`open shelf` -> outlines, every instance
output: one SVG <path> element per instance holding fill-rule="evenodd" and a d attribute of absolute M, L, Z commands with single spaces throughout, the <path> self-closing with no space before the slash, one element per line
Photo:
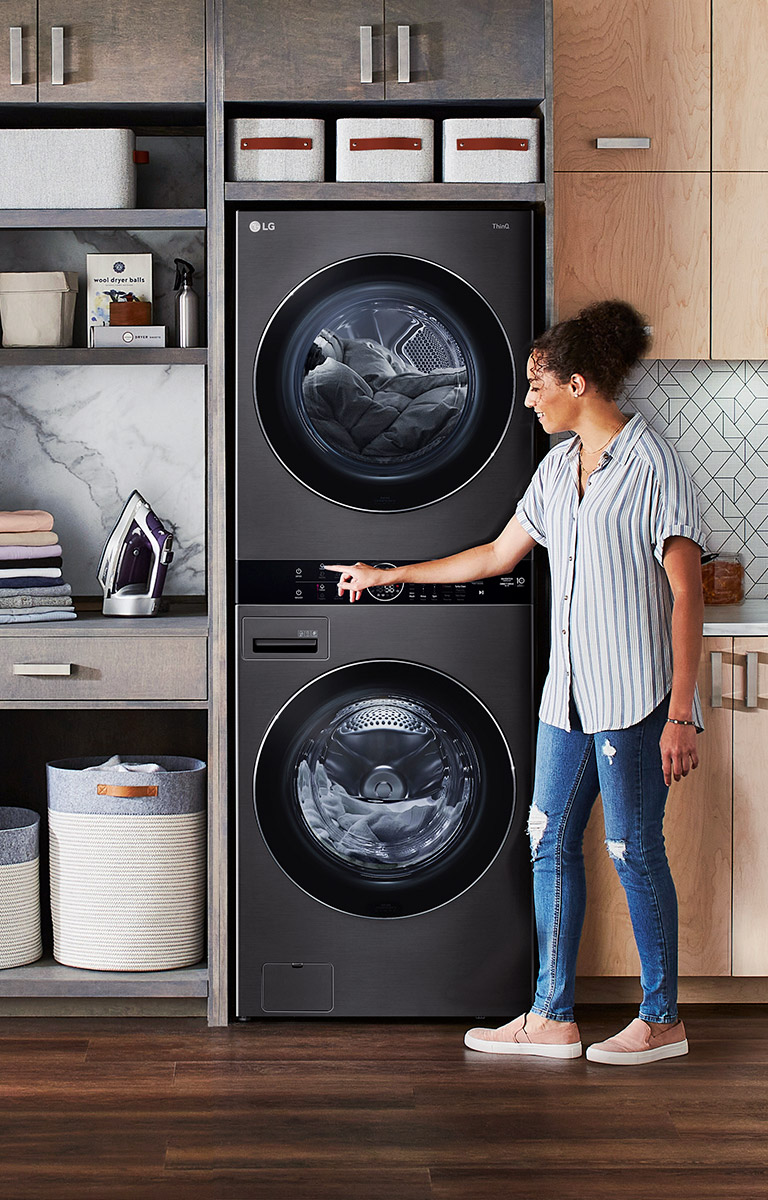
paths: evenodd
<path fill-rule="evenodd" d="M 156 348 L 94 348 L 76 347 L 56 348 L 30 347 L 26 348 L 5 348 L 0 350 L 0 367 L 23 366 L 132 365 L 205 365 L 208 355 L 207 348 L 178 348 L 174 347 Z"/>
<path fill-rule="evenodd" d="M 141 229 L 206 228 L 206 210 L 201 208 L 175 209 L 13 209 L 0 210 L 0 228 L 116 228 Z"/>
<path fill-rule="evenodd" d="M 229 201 L 256 202 L 299 200 L 307 202 L 328 201 L 382 201 L 398 202 L 427 201 L 484 203 L 545 202 L 545 187 L 544 183 L 488 184 L 367 182 L 363 183 L 333 182 L 282 182 L 230 182 L 225 184 L 225 199 Z"/>
<path fill-rule="evenodd" d="M 51 958 L 43 958 L 32 964 L 0 971 L 0 997 L 56 997 L 147 998 L 206 997 L 208 993 L 208 972 L 205 964 L 165 971 L 135 972 L 85 970 L 61 965 Z"/>

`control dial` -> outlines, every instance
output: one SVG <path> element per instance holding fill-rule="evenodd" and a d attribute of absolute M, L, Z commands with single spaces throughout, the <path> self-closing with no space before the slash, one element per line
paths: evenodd
<path fill-rule="evenodd" d="M 382 602 L 390 602 L 398 598 L 404 589 L 404 583 L 392 583 L 379 585 L 366 589 L 373 599 Z M 395 564 L 387 563 L 376 563 L 374 569 L 389 570 L 394 569 Z"/>

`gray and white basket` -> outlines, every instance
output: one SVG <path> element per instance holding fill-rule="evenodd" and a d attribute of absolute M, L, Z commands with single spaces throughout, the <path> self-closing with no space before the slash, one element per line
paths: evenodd
<path fill-rule="evenodd" d="M 33 962 L 42 956 L 40 917 L 39 866 L 39 815 L 31 810 L 17 807 L 6 807 L 0 810 L 0 969 L 12 968 Z"/>
<path fill-rule="evenodd" d="M 184 967 L 199 961 L 204 953 L 206 817 L 205 763 L 195 758 L 160 757 L 153 760 L 165 771 L 125 771 L 113 766 L 89 771 L 104 761 L 98 758 L 63 759 L 47 765 L 50 844 L 51 902 L 55 959 L 62 964 L 94 970 L 150 971 Z M 123 756 L 124 764 L 146 764 L 146 757 Z"/>
<path fill-rule="evenodd" d="M 449 118 L 443 122 L 443 178 L 445 182 L 486 183 L 527 183 L 539 181 L 539 121 L 535 118 L 506 118 L 481 117 L 477 118 Z"/>
<path fill-rule="evenodd" d="M 338 119 L 337 124 L 337 181 L 431 182 L 434 177 L 434 120 L 418 117 L 396 118 L 391 117 L 381 118 L 354 117 Z"/>

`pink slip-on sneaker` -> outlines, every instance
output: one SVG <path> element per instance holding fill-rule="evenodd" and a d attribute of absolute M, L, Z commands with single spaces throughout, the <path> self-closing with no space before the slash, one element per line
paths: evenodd
<path fill-rule="evenodd" d="M 464 1042 L 467 1047 L 477 1051 L 489 1053 L 526 1055 L 552 1058 L 567 1059 L 575 1058 L 581 1055 L 582 1049 L 578 1028 L 575 1023 L 563 1023 L 563 1030 L 545 1030 L 536 1032 L 536 1042 L 524 1031 L 528 1014 L 524 1014 L 498 1029 L 472 1028 L 465 1034 Z M 569 1041 L 557 1040 L 570 1037 Z"/>
<path fill-rule="evenodd" d="M 682 1020 L 664 1029 L 655 1029 L 641 1018 L 635 1018 L 623 1031 L 604 1041 L 588 1047 L 586 1054 L 587 1060 L 614 1065 L 639 1065 L 667 1058 L 688 1054 L 688 1045 Z"/>

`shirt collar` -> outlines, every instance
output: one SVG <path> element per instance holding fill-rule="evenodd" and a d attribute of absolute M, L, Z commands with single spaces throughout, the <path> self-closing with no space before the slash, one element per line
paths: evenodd
<path fill-rule="evenodd" d="M 604 455 L 610 458 L 614 458 L 623 463 L 627 461 L 635 445 L 647 427 L 647 421 L 641 414 L 635 413 L 619 433 L 609 448 L 604 451 Z M 572 461 L 577 459 L 581 443 L 577 434 L 568 444 L 566 450 L 566 457 Z"/>

